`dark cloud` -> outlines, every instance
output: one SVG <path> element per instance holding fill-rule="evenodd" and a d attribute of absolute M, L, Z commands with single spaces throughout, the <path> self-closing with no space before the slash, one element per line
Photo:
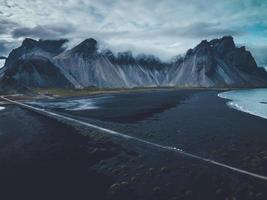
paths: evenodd
<path fill-rule="evenodd" d="M 197 22 L 199 23 L 194 23 L 186 27 L 183 28 L 185 29 L 181 31 L 181 33 L 188 37 L 194 37 L 198 38 L 209 37 L 218 37 L 226 35 L 227 35 L 237 36 L 245 34 L 243 32 L 230 29 L 221 27 L 219 23 L 213 23 L 201 22 Z"/>
<path fill-rule="evenodd" d="M 216 23 L 199 22 L 195 23 L 185 26 L 180 26 L 169 28 L 160 28 L 156 30 L 149 30 L 145 32 L 141 31 L 102 31 L 96 32 L 92 31 L 88 31 L 88 34 L 101 38 L 109 39 L 112 38 L 117 38 L 121 39 L 126 38 L 143 39 L 147 40 L 153 38 L 153 39 L 157 38 L 166 39 L 174 39 L 178 38 L 183 39 L 205 39 L 221 37 L 227 35 L 236 36 L 240 36 L 246 33 L 241 31 L 237 31 L 230 29 L 220 27 L 220 24 Z"/>
<path fill-rule="evenodd" d="M 6 53 L 8 50 L 6 46 L 2 43 L 1 42 L 0 40 L 0 56 L 6 55 Z"/>
<path fill-rule="evenodd" d="M 50 26 L 52 25 L 47 25 L 45 26 L 36 26 L 32 28 L 26 27 L 21 27 L 17 28 L 12 31 L 12 37 L 15 38 L 22 38 L 29 37 L 36 38 L 47 39 L 64 38 L 66 35 L 67 34 L 71 32 L 72 28 L 72 26 L 71 25 L 67 25 L 61 26 L 62 25 L 54 26 L 56 25 Z"/>
<path fill-rule="evenodd" d="M 90 6 L 89 9 L 89 11 L 91 14 L 95 19 L 95 20 L 99 22 L 103 20 L 104 18 L 104 17 L 100 12 L 98 9 L 93 6 Z"/>
<path fill-rule="evenodd" d="M 14 48 L 15 44 L 13 42 L 9 42 L 5 40 L 0 40 L 0 56 L 7 56 L 12 48 Z"/>
<path fill-rule="evenodd" d="M 18 24 L 10 20 L 6 19 L 0 19 L 0 34 L 5 34 L 9 33 L 12 29 L 18 25 Z"/>
<path fill-rule="evenodd" d="M 220 24 L 218 23 L 198 22 L 197 23 L 193 23 L 189 25 L 180 27 L 173 28 L 162 30 L 161 30 L 157 33 L 166 37 L 176 37 L 178 36 L 184 38 L 210 38 L 214 37 L 214 38 L 223 36 L 227 35 L 238 36 L 245 34 L 244 32 L 238 31 L 231 29 L 220 27 Z"/>
<path fill-rule="evenodd" d="M 71 47 L 86 38 L 93 37 L 116 49 L 116 51 L 125 50 L 132 50 L 140 53 L 145 52 L 149 53 L 154 52 L 159 56 L 165 55 L 170 58 L 180 53 L 184 53 L 189 48 L 193 47 L 198 44 L 200 40 L 217 38 L 226 35 L 232 35 L 238 43 L 244 43 L 244 45 L 252 44 L 267 43 L 267 27 L 267 1 L 259 0 L 227 0 L 221 1 L 207 0 L 203 1 L 199 0 L 181 0 L 177 1 L 173 0 L 140 0 L 136 1 L 114 0 L 45 0 L 36 0 L 32 1 L 26 0 L 4 0 L 0 5 L 0 38 L 6 39 L 18 44 L 26 37 L 48 39 L 69 38 Z M 255 55 L 261 55 L 260 51 L 256 51 Z M 1 49 L 6 49 L 6 45 L 2 45 Z M 260 60 L 262 56 L 257 56 Z M 16 23 L 9 20 L 13 19 Z M 4 16 L 5 20 L 1 20 Z"/>

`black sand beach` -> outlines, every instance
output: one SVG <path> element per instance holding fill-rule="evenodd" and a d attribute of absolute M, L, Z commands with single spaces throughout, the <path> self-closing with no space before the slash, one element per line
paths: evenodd
<path fill-rule="evenodd" d="M 74 127 L 22 109 L 15 106 L 9 106 L 4 110 L 0 111 L 0 184 L 1 195 L 8 199 L 137 199 L 141 200 L 156 199 L 213 199 L 233 200 L 238 199 L 266 199 L 267 183 L 261 180 L 218 167 L 171 152 L 158 149 L 147 145 L 112 137 L 100 132 L 86 129 L 81 127 Z M 100 109 L 84 111 L 69 111 L 54 109 L 55 111 L 114 130 L 161 144 L 180 148 L 188 152 L 261 174 L 267 175 L 267 151 L 266 140 L 267 121 L 229 108 L 225 105 L 225 100 L 218 98 L 217 91 L 180 90 L 176 91 L 161 91 L 138 93 L 115 94 L 110 101 L 105 102 L 100 105 Z"/>

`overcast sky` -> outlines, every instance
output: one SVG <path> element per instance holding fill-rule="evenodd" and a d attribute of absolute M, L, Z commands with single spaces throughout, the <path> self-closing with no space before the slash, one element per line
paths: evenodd
<path fill-rule="evenodd" d="M 87 38 L 92 37 L 98 40 L 103 47 L 109 47 L 114 51 L 131 50 L 135 53 L 145 52 L 155 54 L 164 59 L 170 58 L 178 54 L 182 54 L 188 49 L 194 46 L 204 39 L 210 39 L 220 37 L 224 35 L 231 35 L 235 38 L 235 42 L 241 45 L 245 45 L 252 50 L 259 64 L 267 64 L 267 1 L 263 0 L 136 0 L 132 1 L 128 0 L 0 0 L 0 55 L 7 55 L 11 49 L 19 45 L 25 37 L 48 39 L 63 38 L 68 38 L 70 47 Z"/>

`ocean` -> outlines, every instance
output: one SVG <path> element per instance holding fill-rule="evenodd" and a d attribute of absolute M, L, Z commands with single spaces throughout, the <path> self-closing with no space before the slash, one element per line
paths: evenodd
<path fill-rule="evenodd" d="M 5 60 L 4 59 L 0 59 L 0 68 L 2 68 L 4 66 L 5 62 Z"/>
<path fill-rule="evenodd" d="M 267 119 L 267 91 L 266 87 L 261 89 L 243 89 L 224 92 L 218 94 L 219 97 L 230 100 L 227 104 L 230 107 L 240 111 L 244 112 L 263 118 Z"/>

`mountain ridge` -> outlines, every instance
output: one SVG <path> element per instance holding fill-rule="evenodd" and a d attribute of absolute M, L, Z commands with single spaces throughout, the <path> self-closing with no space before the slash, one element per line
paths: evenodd
<path fill-rule="evenodd" d="M 100 88 L 122 88 L 145 87 L 158 87 L 160 86 L 169 87 L 175 86 L 188 87 L 258 87 L 267 86 L 267 72 L 262 68 L 258 67 L 251 53 L 244 47 L 237 47 L 232 36 L 225 36 L 219 39 L 214 39 L 209 41 L 203 40 L 195 47 L 188 50 L 184 56 L 179 56 L 165 63 L 155 56 L 144 54 L 133 56 L 130 51 L 120 52 L 116 55 L 111 51 L 106 49 L 100 51 L 98 47 L 98 42 L 92 38 L 87 39 L 71 49 L 65 49 L 64 45 L 68 40 L 40 40 L 38 41 L 28 38 L 24 40 L 21 46 L 13 50 L 9 55 L 6 61 L 4 68 L 0 74 L 0 80 L 2 83 L 6 76 L 29 87 L 65 87 L 84 88 L 93 86 Z M 33 63 L 38 63 L 35 70 L 39 69 L 41 65 L 48 68 L 55 73 L 55 77 L 51 76 L 50 82 L 47 80 L 50 78 L 43 74 L 37 74 L 38 78 L 27 75 L 28 78 L 40 82 L 29 84 L 25 78 L 21 79 L 19 73 L 15 76 L 10 76 L 9 72 L 13 67 L 16 70 L 19 61 L 20 71 L 24 59 L 24 68 L 27 72 L 26 68 Z M 64 84 L 59 83 L 53 78 L 60 77 Z M 47 59 L 47 62 L 43 62 L 42 59 Z M 44 80 L 48 81 L 45 85 Z M 37 62 L 38 58 L 42 60 Z"/>

